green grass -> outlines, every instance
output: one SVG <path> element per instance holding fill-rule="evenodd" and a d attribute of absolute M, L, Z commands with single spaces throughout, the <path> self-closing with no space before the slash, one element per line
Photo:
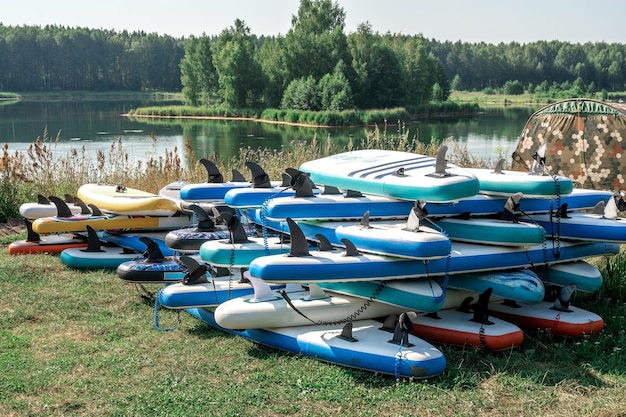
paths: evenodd
<path fill-rule="evenodd" d="M 557 338 L 545 332 L 526 331 L 524 345 L 511 351 L 495 353 L 466 348 L 440 346 L 449 363 L 443 375 L 424 381 L 401 380 L 323 363 L 313 359 L 269 349 L 212 328 L 183 313 L 160 309 L 159 324 L 163 327 L 179 327 L 169 332 L 155 330 L 153 303 L 110 271 L 80 272 L 65 267 L 55 255 L 8 256 L 5 243 L 21 236 L 4 239 L 0 252 L 0 375 L 0 416 L 201 416 L 282 415 L 305 416 L 408 416 L 412 415 L 461 416 L 491 415 L 496 416 L 617 416 L 626 414 L 626 337 L 624 333 L 626 309 L 623 298 L 607 300 L 607 289 L 593 296 L 579 297 L 576 303 L 602 314 L 607 324 L 603 334 L 577 339 Z M 612 260 L 612 271 L 624 269 L 624 256 Z M 613 285 L 623 285 L 623 275 L 606 280 Z"/>

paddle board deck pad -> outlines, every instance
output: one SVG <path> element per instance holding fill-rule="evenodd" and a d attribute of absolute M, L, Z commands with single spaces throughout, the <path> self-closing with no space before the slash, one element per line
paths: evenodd
<path fill-rule="evenodd" d="M 81 199 L 85 204 L 92 204 L 98 207 L 101 211 L 109 213 L 121 215 L 144 216 L 171 216 L 177 213 L 180 209 L 178 204 L 174 199 L 140 190 L 119 185 L 91 184 L 84 184 L 77 190 L 77 197 Z"/>
<path fill-rule="evenodd" d="M 473 311 L 466 311 L 455 309 L 444 309 L 433 314 L 419 313 L 412 320 L 413 324 L 411 333 L 430 342 L 447 344 L 459 346 L 470 346 L 492 351 L 499 351 L 514 348 L 522 344 L 524 337 L 523 332 L 518 326 L 495 317 L 489 317 L 485 323 L 473 320 L 474 315 Z"/>
<path fill-rule="evenodd" d="M 508 270 L 474 273 L 458 274 L 452 275 L 447 278 L 447 286 L 450 288 L 463 290 L 475 293 L 481 293 L 491 288 L 493 297 L 499 297 L 527 303 L 536 303 L 542 301 L 545 295 L 545 288 L 543 282 L 534 272 L 529 269 L 516 269 L 512 270 Z M 444 284 L 445 278 L 439 276 L 436 280 L 440 285 Z"/>
<path fill-rule="evenodd" d="M 413 206 L 413 202 L 386 197 L 370 195 L 355 195 L 342 193 L 340 194 L 321 194 L 311 197 L 295 197 L 275 198 L 268 200 L 263 208 L 265 217 L 272 220 L 284 220 L 289 217 L 295 220 L 360 220 L 365 212 L 369 211 L 371 219 L 405 219 Z"/>
<path fill-rule="evenodd" d="M 568 262 L 534 268 L 534 270 L 546 285 L 554 285 L 563 287 L 569 285 L 575 285 L 577 290 L 585 292 L 592 293 L 600 289 L 603 282 L 603 277 L 601 271 L 595 266 L 581 259 L 580 261 Z"/>
<path fill-rule="evenodd" d="M 192 222 L 192 216 L 183 214 L 174 216 L 164 217 L 132 216 L 111 214 L 111 215 L 94 216 L 80 215 L 68 217 L 54 217 L 40 218 L 33 221 L 33 230 L 38 233 L 43 234 L 77 232 L 84 232 L 88 225 L 97 230 L 122 231 L 161 230 L 169 230 L 191 226 Z"/>
<path fill-rule="evenodd" d="M 116 246 L 102 246 L 99 251 L 90 251 L 86 249 L 76 248 L 71 248 L 63 250 L 60 254 L 60 261 L 70 267 L 78 269 L 89 269 L 93 270 L 102 269 L 106 269 L 115 270 L 118 266 L 124 262 L 135 259 L 141 256 L 139 253 Z"/>
<path fill-rule="evenodd" d="M 212 240 L 203 243 L 200 247 L 199 253 L 202 260 L 212 265 L 218 266 L 244 268 L 248 267 L 253 260 L 259 257 L 269 255 L 285 253 L 289 252 L 290 248 L 289 243 L 285 242 L 284 238 L 278 237 L 270 237 L 266 239 L 262 237 L 249 237 L 246 242 L 232 243 L 228 239 Z"/>
<path fill-rule="evenodd" d="M 448 217 L 447 218 L 431 219 L 431 221 L 447 235 L 450 239 L 458 241 L 493 245 L 516 246 L 531 246 L 539 244 L 545 241 L 546 233 L 542 226 L 535 224 L 522 222 L 518 222 L 482 217 L 459 218 Z"/>
<path fill-rule="evenodd" d="M 26 239 L 9 243 L 8 250 L 9 255 L 28 254 L 44 253 L 57 254 L 66 249 L 73 248 L 85 248 L 87 245 L 87 239 L 83 236 L 71 234 L 63 234 L 59 235 L 55 235 L 43 236 L 35 241 L 30 241 Z"/>
<path fill-rule="evenodd" d="M 216 323 L 211 309 L 186 309 L 194 317 L 217 328 L 242 337 L 259 344 L 296 354 L 300 354 L 333 364 L 399 377 L 423 379 L 433 377 L 440 374 L 445 370 L 446 362 L 444 355 L 432 345 L 410 334 L 401 339 L 400 345 L 396 337 L 385 329 L 381 329 L 381 323 L 374 320 L 358 320 L 348 324 L 348 331 L 344 330 L 346 325 L 313 325 L 271 329 L 249 329 L 241 331 L 222 328 Z"/>
<path fill-rule="evenodd" d="M 554 214 L 535 214 L 529 217 L 528 221 L 541 225 L 545 230 L 548 236 L 562 239 L 626 243 L 626 222 L 623 218 L 610 219 L 603 216 L 595 214 L 574 212 L 575 213 L 567 213 L 567 217 L 561 217 Z M 523 216 L 519 220 L 526 221 Z"/>
<path fill-rule="evenodd" d="M 480 193 L 492 195 L 502 195 L 506 196 L 515 194 L 521 192 L 524 196 L 534 198 L 555 198 L 566 195 L 571 193 L 573 189 L 573 183 L 571 179 L 563 176 L 539 175 L 526 172 L 475 168 L 466 168 L 466 170 L 474 175 L 478 178 L 480 185 Z"/>
<path fill-rule="evenodd" d="M 403 309 L 424 312 L 434 312 L 439 310 L 442 306 L 444 302 L 444 292 L 438 283 L 433 280 L 425 278 L 416 279 L 381 281 L 343 282 L 321 282 L 318 284 L 322 289 L 336 293 L 367 299 L 373 299 L 380 303 L 384 303 L 404 308 Z"/>
<path fill-rule="evenodd" d="M 303 163 L 298 170 L 310 174 L 310 179 L 317 184 L 332 186 L 342 189 L 359 191 L 364 193 L 415 201 L 419 200 L 434 201 L 452 201 L 478 194 L 479 183 L 476 177 L 467 171 L 445 161 L 446 148 L 442 147 L 437 158 L 412 153 L 382 150 L 360 150 L 337 154 Z"/>
<path fill-rule="evenodd" d="M 457 216 L 466 213 L 470 213 L 473 215 L 492 215 L 501 213 L 505 204 L 507 203 L 507 197 L 493 196 L 478 194 L 478 195 L 462 199 L 458 201 L 445 203 L 429 202 L 426 207 L 429 217 L 446 217 Z M 580 189 L 574 189 L 571 194 L 560 197 L 560 205 L 566 204 L 570 210 L 583 210 L 593 208 L 598 202 L 602 201 L 606 203 L 613 195 L 611 192 L 594 190 Z M 557 210 L 559 208 L 557 199 L 537 198 L 526 198 L 524 195 L 519 202 L 519 208 L 518 213 L 524 213 L 528 214 L 539 213 L 544 213 Z"/>
<path fill-rule="evenodd" d="M 554 309 L 554 303 L 549 301 L 544 301 L 534 304 L 517 303 L 513 304 L 501 301 L 494 301 L 489 304 L 489 310 L 492 315 L 515 324 L 523 328 L 542 329 L 559 336 L 580 337 L 599 333 L 604 327 L 604 321 L 600 316 L 594 313 L 571 305 L 564 311 Z"/>

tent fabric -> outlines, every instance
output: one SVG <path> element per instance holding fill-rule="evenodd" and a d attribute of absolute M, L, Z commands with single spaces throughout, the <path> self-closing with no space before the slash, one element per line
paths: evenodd
<path fill-rule="evenodd" d="M 569 177 L 580 188 L 616 191 L 624 188 L 623 163 L 626 163 L 626 158 L 623 158 L 626 134 L 626 114 L 623 109 L 599 101 L 584 99 L 573 99 L 552 104 L 537 111 L 530 117 L 521 133 L 515 150 L 512 157 L 512 169 L 522 171 L 529 170 L 534 160 L 534 156 L 541 145 L 546 144 L 545 165 L 549 173 Z"/>

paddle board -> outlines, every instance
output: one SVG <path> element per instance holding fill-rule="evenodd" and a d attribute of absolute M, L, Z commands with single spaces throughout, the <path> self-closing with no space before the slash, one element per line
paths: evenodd
<path fill-rule="evenodd" d="M 24 203 L 20 205 L 19 212 L 22 217 L 32 220 L 43 217 L 52 217 L 58 215 L 57 207 L 47 198 L 42 195 L 38 195 L 37 202 Z M 74 202 L 66 201 L 68 207 L 72 214 L 90 214 L 88 213 L 83 213 L 84 206 L 74 204 Z"/>
<path fill-rule="evenodd" d="M 406 152 L 366 149 L 337 154 L 303 163 L 298 170 L 310 174 L 310 179 L 316 184 L 332 186 L 342 189 L 359 191 L 363 193 L 390 197 L 407 200 L 452 201 L 478 194 L 479 183 L 475 176 L 467 171 L 445 161 L 446 146 L 440 148 L 438 158 Z"/>
<path fill-rule="evenodd" d="M 333 364 L 399 377 L 422 379 L 433 377 L 440 374 L 445 370 L 446 362 L 444 355 L 437 348 L 417 337 L 400 330 L 391 334 L 385 329 L 381 329 L 381 323 L 374 320 L 359 320 L 342 325 L 313 325 L 268 329 L 259 329 L 235 330 L 222 328 L 215 321 L 213 313 L 210 309 L 186 309 L 194 317 L 219 329 L 245 338 L 256 343 L 296 354 L 300 354 Z"/>
<path fill-rule="evenodd" d="M 405 312 L 404 308 L 361 298 L 336 293 L 326 292 L 314 284 L 310 284 L 308 291 L 296 285 L 296 290 L 290 290 L 272 291 L 268 284 L 250 276 L 250 280 L 254 288 L 254 294 L 235 298 L 219 304 L 215 310 L 215 319 L 219 326 L 233 329 L 286 327 L 351 321 L 357 319 L 375 318 Z"/>
<path fill-rule="evenodd" d="M 527 172 L 513 171 L 505 170 L 501 169 L 501 160 L 495 169 L 467 168 L 465 169 L 474 175 L 478 178 L 480 185 L 480 193 L 492 195 L 502 195 L 506 196 L 521 192 L 524 196 L 534 198 L 556 198 L 571 193 L 573 189 L 573 184 L 572 180 L 566 177 L 562 176 L 541 175 Z"/>
<path fill-rule="evenodd" d="M 566 214 L 566 217 L 558 216 L 554 214 L 534 214 L 527 219 L 523 217 L 520 220 L 535 223 L 543 227 L 549 237 L 574 240 L 626 243 L 626 220 L 622 218 L 609 219 L 602 215 L 589 213 L 572 212 Z"/>
<path fill-rule="evenodd" d="M 282 283 L 338 282 L 347 281 L 394 279 L 424 277 L 451 274 L 519 268 L 582 259 L 592 256 L 617 254 L 620 245 L 612 243 L 596 243 L 574 244 L 562 242 L 559 252 L 549 250 L 542 245 L 527 247 L 514 247 L 479 245 L 459 242 L 453 242 L 451 253 L 449 257 L 424 261 L 370 254 L 359 253 L 353 246 L 346 250 L 320 250 L 309 252 L 305 236 L 293 220 L 287 218 L 291 235 L 290 255 L 270 255 L 257 258 L 252 261 L 249 268 L 251 275 L 269 282 Z M 344 244 L 349 244 L 349 240 L 343 239 Z"/>
<path fill-rule="evenodd" d="M 170 256 L 159 262 L 151 261 L 145 258 L 135 259 L 123 262 L 117 266 L 116 271 L 117 276 L 125 282 L 145 284 L 160 284 L 178 282 L 182 280 L 188 270 L 179 261 L 177 257 Z"/>
<path fill-rule="evenodd" d="M 523 341 L 523 332 L 518 326 L 500 319 L 489 316 L 488 306 L 490 294 L 488 290 L 477 297 L 478 301 L 472 305 L 473 297 L 466 298 L 459 308 L 439 310 L 435 313 L 421 313 L 413 314 L 409 313 L 412 323 L 411 333 L 428 341 L 461 346 L 471 346 L 492 351 L 499 351 L 513 348 L 519 346 Z"/>
<path fill-rule="evenodd" d="M 118 246 L 130 249 L 140 253 L 146 251 L 147 238 L 150 242 L 156 244 L 163 256 L 173 256 L 176 252 L 165 244 L 165 238 L 167 231 L 149 231 L 129 232 L 99 231 L 98 235 L 101 241 L 114 244 Z"/>
<path fill-rule="evenodd" d="M 12 242 L 8 245 L 8 255 L 44 253 L 59 253 L 65 249 L 72 248 L 83 248 L 87 246 L 87 238 L 81 234 L 66 234 L 43 236 L 43 237 L 33 231 L 31 221 L 25 218 L 24 221 L 27 231 L 27 238 L 25 239 Z"/>
<path fill-rule="evenodd" d="M 118 215 L 139 216 L 172 216 L 181 210 L 175 199 L 120 185 L 90 184 L 82 184 L 77 191 L 77 197 L 81 199 L 87 205 L 92 204 L 98 207 L 101 211 Z"/>
<path fill-rule="evenodd" d="M 577 290 L 585 292 L 592 293 L 600 289 L 602 285 L 603 279 L 601 271 L 593 265 L 583 260 L 568 262 L 534 268 L 534 270 L 541 279 L 548 285 L 564 286 L 575 285 Z"/>
<path fill-rule="evenodd" d="M 494 301 L 489 304 L 489 311 L 495 316 L 515 324 L 523 328 L 529 328 L 546 330 L 556 335 L 574 337 L 580 337 L 599 333 L 604 327 L 604 321 L 600 316 L 592 312 L 570 305 L 569 302 L 560 304 L 556 302 L 544 301 L 534 304 L 517 303 L 508 301 Z"/>

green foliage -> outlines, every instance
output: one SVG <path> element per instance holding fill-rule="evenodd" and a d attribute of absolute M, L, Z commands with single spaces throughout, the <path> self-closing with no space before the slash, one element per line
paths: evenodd
<path fill-rule="evenodd" d="M 504 94 L 513 95 L 520 95 L 524 93 L 524 88 L 522 84 L 517 80 L 510 80 L 504 83 L 503 90 Z"/>
<path fill-rule="evenodd" d="M 281 103 L 281 107 L 285 109 L 304 110 L 311 110 L 316 111 L 320 109 L 320 100 L 317 83 L 313 76 L 309 76 L 294 80 L 290 83 L 285 91 Z"/>

